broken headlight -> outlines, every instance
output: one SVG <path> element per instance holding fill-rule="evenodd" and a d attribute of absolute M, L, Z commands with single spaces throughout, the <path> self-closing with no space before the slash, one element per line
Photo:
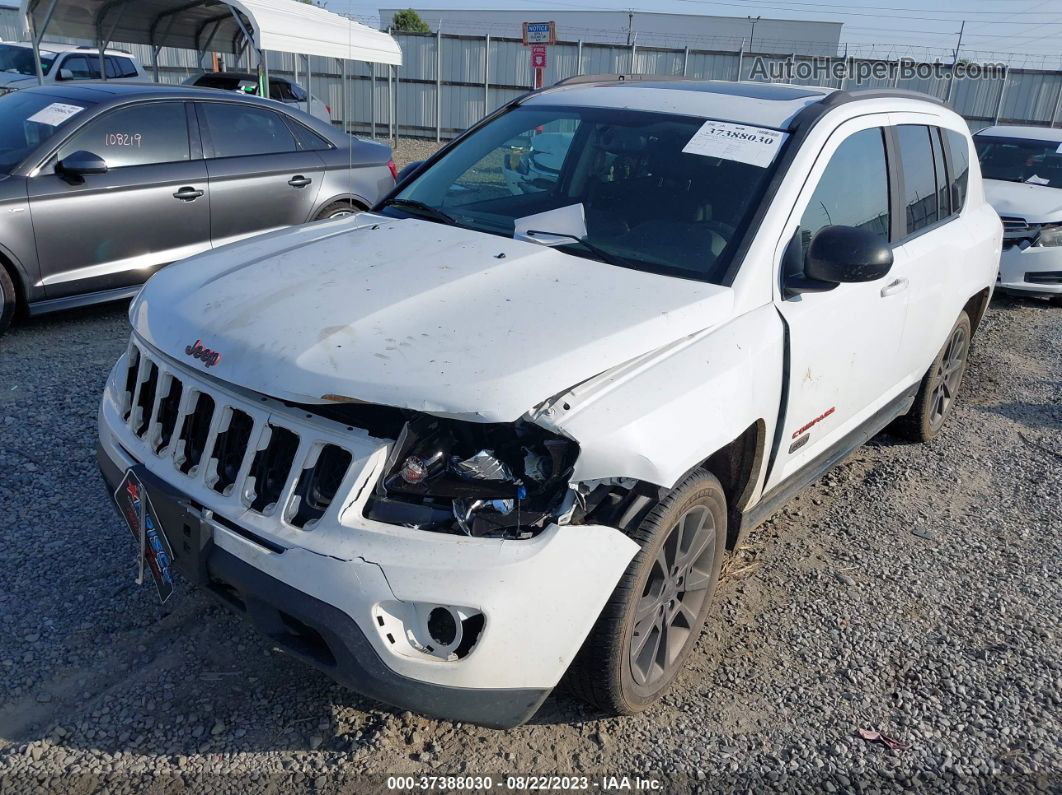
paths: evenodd
<path fill-rule="evenodd" d="M 523 421 L 512 424 L 478 424 L 419 415 L 405 423 L 388 456 L 384 472 L 366 508 L 366 517 L 389 523 L 467 535 L 517 538 L 530 537 L 540 530 L 562 510 L 568 491 L 568 482 L 579 450 L 576 443 Z"/>

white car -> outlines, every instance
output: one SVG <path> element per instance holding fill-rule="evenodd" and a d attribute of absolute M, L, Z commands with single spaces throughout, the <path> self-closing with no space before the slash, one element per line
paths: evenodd
<path fill-rule="evenodd" d="M 101 79 L 99 50 L 95 47 L 55 43 L 41 43 L 40 52 L 45 85 L 74 81 Z M 0 94 L 39 85 L 31 44 L 27 43 L 3 42 L 0 46 Z M 143 69 L 135 57 L 125 50 L 105 49 L 104 54 L 104 73 L 108 80 L 146 80 Z"/>
<path fill-rule="evenodd" d="M 1062 305 L 1062 129 L 1026 126 L 995 126 L 976 132 L 974 139 L 983 174 L 986 197 L 1001 216 L 1004 228 L 1004 245 L 1000 262 L 999 287 L 1006 292 L 1049 298 L 1055 305 Z"/>
<path fill-rule="evenodd" d="M 180 571 L 253 622 L 273 643 L 372 698 L 424 713 L 504 728 L 528 719 L 566 673 L 575 691 L 607 712 L 635 713 L 661 697 L 694 647 L 728 550 L 789 497 L 893 421 L 914 440 L 934 438 L 954 406 L 974 331 L 993 291 L 1002 236 L 1001 221 L 985 199 L 966 123 L 941 104 L 905 92 L 845 92 L 772 84 L 599 79 L 573 81 L 512 101 L 418 167 L 370 213 L 257 237 L 169 267 L 152 278 L 131 306 L 132 339 L 106 383 L 99 416 L 99 463 L 133 531 L 144 521 L 126 495 L 146 493 Z M 553 186 L 516 196 L 507 189 L 502 162 L 513 143 L 562 120 L 574 130 Z"/>

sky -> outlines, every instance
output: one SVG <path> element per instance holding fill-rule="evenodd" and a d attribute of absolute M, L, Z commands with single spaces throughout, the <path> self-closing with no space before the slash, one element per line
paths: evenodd
<path fill-rule="evenodd" d="M 1062 69 L 1062 0 L 937 0 L 929 4 L 912 0 L 855 0 L 818 3 L 811 0 L 650 0 L 521 0 L 422 0 L 408 4 L 419 9 L 444 8 L 473 8 L 527 10 L 530 17 L 541 17 L 541 10 L 611 10 L 735 16 L 759 16 L 786 19 L 808 19 L 843 22 L 842 40 L 863 52 L 872 44 L 876 55 L 886 57 L 888 47 L 895 46 L 898 56 L 922 48 L 950 50 L 956 46 L 961 23 L 966 20 L 961 49 L 974 59 L 1015 61 L 1015 57 L 993 57 L 991 53 L 1008 53 L 1026 60 L 1043 61 L 1043 68 Z M 406 7 L 407 2 L 366 2 L 362 0 L 325 0 L 325 5 L 332 10 L 351 14 L 366 21 L 377 20 L 379 7 Z"/>

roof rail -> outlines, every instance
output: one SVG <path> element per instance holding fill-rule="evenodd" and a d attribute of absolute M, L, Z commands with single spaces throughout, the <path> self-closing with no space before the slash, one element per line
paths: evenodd
<path fill-rule="evenodd" d="M 826 95 L 820 104 L 828 107 L 856 100 L 882 98 L 903 98 L 927 101 L 942 105 L 947 105 L 942 99 L 926 93 L 909 89 L 889 88 L 868 88 L 864 89 L 838 90 Z"/>
<path fill-rule="evenodd" d="M 105 48 L 105 52 L 117 53 L 132 56 L 132 53 L 128 51 L 108 46 Z M 100 51 L 98 47 L 91 45 L 79 45 L 75 49 L 94 52 Z"/>
<path fill-rule="evenodd" d="M 579 84 L 605 82 L 676 81 L 688 80 L 689 78 L 679 75 L 637 74 L 607 73 L 603 74 L 577 75 L 555 82 L 551 87 L 558 87 Z"/>

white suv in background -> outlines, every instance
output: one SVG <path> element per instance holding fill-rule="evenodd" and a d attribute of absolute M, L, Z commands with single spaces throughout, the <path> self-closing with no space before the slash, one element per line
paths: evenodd
<path fill-rule="evenodd" d="M 1054 304 L 1062 306 L 1062 129 L 1027 126 L 994 126 L 977 132 L 974 137 L 983 176 L 986 196 L 1001 217 L 1004 228 L 1004 241 L 1000 264 L 999 287 L 1008 292 L 1049 298 Z"/>
<path fill-rule="evenodd" d="M 163 598 L 177 570 L 255 624 L 273 643 L 371 698 L 454 720 L 509 727 L 529 718 L 566 673 L 575 693 L 612 714 L 641 711 L 664 694 L 694 647 L 709 610 L 723 560 L 750 528 L 888 424 L 914 441 L 936 437 L 955 405 L 971 342 L 995 283 L 1003 228 L 984 195 L 968 129 L 961 117 L 929 97 L 902 92 L 851 92 L 773 84 L 598 77 L 571 81 L 511 101 L 417 167 L 370 213 L 253 238 L 169 267 L 152 277 L 131 306 L 132 339 L 108 379 L 99 414 L 99 465 Z M 551 163 L 512 191 L 510 155 L 549 150 Z"/>
<path fill-rule="evenodd" d="M 95 47 L 69 44 L 43 43 L 39 46 L 45 84 L 61 83 L 66 81 L 101 80 L 99 51 Z M 0 46 L 0 94 L 38 85 L 36 69 L 31 45 L 27 43 L 3 42 Z M 124 50 L 106 49 L 104 53 L 104 72 L 108 80 L 144 80 L 145 76 L 142 67 L 134 56 Z"/>

